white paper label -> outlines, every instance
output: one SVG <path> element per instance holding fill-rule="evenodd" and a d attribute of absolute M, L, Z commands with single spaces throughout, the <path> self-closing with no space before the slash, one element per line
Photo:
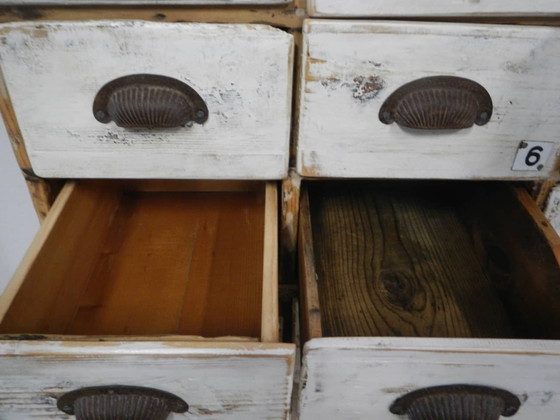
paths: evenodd
<path fill-rule="evenodd" d="M 550 142 L 522 141 L 518 149 L 512 168 L 513 171 L 541 171 L 545 166 L 554 147 L 554 143 Z"/>

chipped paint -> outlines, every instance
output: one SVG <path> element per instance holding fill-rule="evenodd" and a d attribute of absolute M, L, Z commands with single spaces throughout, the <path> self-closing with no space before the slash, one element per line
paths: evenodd
<path fill-rule="evenodd" d="M 307 386 L 301 388 L 300 411 L 300 420 L 327 418 L 334 412 L 352 413 L 352 419 L 373 418 L 385 419 L 388 415 L 387 409 L 396 397 L 411 391 L 427 387 L 460 383 L 483 385 L 504 389 L 518 396 L 524 405 L 516 416 L 521 419 L 555 420 L 560 409 L 560 398 L 554 398 L 560 394 L 560 373 L 555 369 L 560 360 L 560 343 L 556 341 L 522 340 L 401 338 L 365 338 L 328 338 L 311 340 L 306 346 L 307 350 L 304 354 L 302 375 Z M 529 356 L 525 353 L 529 349 L 542 351 L 539 356 Z"/>
<path fill-rule="evenodd" d="M 193 23 L 184 24 L 140 21 L 70 21 L 38 25 L 27 22 L 2 25 L 5 44 L 0 45 L 4 78 L 31 161 L 30 165 L 40 177 L 68 178 L 105 178 L 280 179 L 287 174 L 291 115 L 293 36 L 276 28 L 257 24 L 224 25 Z M 209 117 L 204 126 L 164 130 L 121 129 L 113 123 L 103 124 L 92 118 L 91 102 L 97 91 L 118 75 L 132 73 L 166 74 L 192 86 L 208 104 Z M 58 63 L 72 63 L 72 71 L 61 71 Z M 187 55 L 175 52 L 189 50 Z M 161 44 L 166 48 L 151 48 Z"/>
<path fill-rule="evenodd" d="M 538 179 L 558 177 L 556 161 L 549 159 L 540 172 L 512 171 L 512 165 L 521 139 L 552 139 L 559 148 L 560 116 L 553 111 L 560 107 L 560 79 L 555 77 L 560 55 L 560 28 L 484 25 L 453 23 L 310 20 L 306 22 L 303 50 L 303 82 L 300 92 L 297 144 L 297 167 L 302 175 L 313 177 L 439 179 Z M 468 78 L 482 85 L 492 96 L 494 113 L 488 124 L 461 130 L 410 130 L 394 124 L 389 126 L 379 122 L 379 111 L 390 93 L 409 82 L 434 75 L 454 75 Z M 320 151 L 318 158 L 310 159 L 310 151 Z M 317 63 L 308 58 L 321 58 L 324 62 Z M 441 54 L 453 50 L 462 54 Z M 499 49 L 505 54 L 494 54 Z"/>

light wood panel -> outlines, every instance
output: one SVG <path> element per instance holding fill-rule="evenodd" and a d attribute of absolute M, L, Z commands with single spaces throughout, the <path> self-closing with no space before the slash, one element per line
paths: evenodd
<path fill-rule="evenodd" d="M 275 184 L 268 182 L 265 187 L 265 206 L 262 215 L 264 219 L 260 221 L 263 227 L 262 260 L 262 289 L 261 340 L 264 342 L 276 342 L 280 341 L 279 309 L 279 294 L 278 290 L 279 276 L 279 270 L 278 257 L 279 247 L 278 242 L 279 238 L 278 233 L 278 191 Z"/>
<path fill-rule="evenodd" d="M 278 340 L 277 287 L 277 249 L 275 184 L 269 184 L 252 191 L 214 192 L 186 191 L 156 192 L 122 190 L 110 182 L 98 184 L 70 185 L 62 197 L 74 194 L 63 202 L 59 214 L 53 213 L 53 227 L 40 234 L 45 238 L 35 245 L 13 282 L 11 295 L 4 298 L 3 306 L 7 312 L 0 329 L 4 333 L 99 335 L 149 335 L 178 334 L 217 337 L 230 335 L 256 337 L 265 336 L 268 341 Z M 271 225 L 265 230 L 265 221 Z"/>

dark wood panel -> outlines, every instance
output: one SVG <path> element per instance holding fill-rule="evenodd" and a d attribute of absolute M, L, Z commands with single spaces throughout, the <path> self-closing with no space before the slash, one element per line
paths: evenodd
<path fill-rule="evenodd" d="M 410 184 L 333 183 L 329 184 L 310 184 L 310 200 L 315 258 L 324 336 L 406 336 L 437 337 L 509 337 L 513 335 L 506 311 L 476 254 L 470 234 L 445 190 L 418 183 Z"/>

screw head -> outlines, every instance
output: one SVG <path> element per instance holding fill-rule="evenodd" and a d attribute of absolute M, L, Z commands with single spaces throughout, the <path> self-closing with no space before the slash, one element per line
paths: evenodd
<path fill-rule="evenodd" d="M 104 120 L 107 116 L 105 112 L 102 110 L 97 110 L 95 114 L 96 118 L 100 120 Z"/>

